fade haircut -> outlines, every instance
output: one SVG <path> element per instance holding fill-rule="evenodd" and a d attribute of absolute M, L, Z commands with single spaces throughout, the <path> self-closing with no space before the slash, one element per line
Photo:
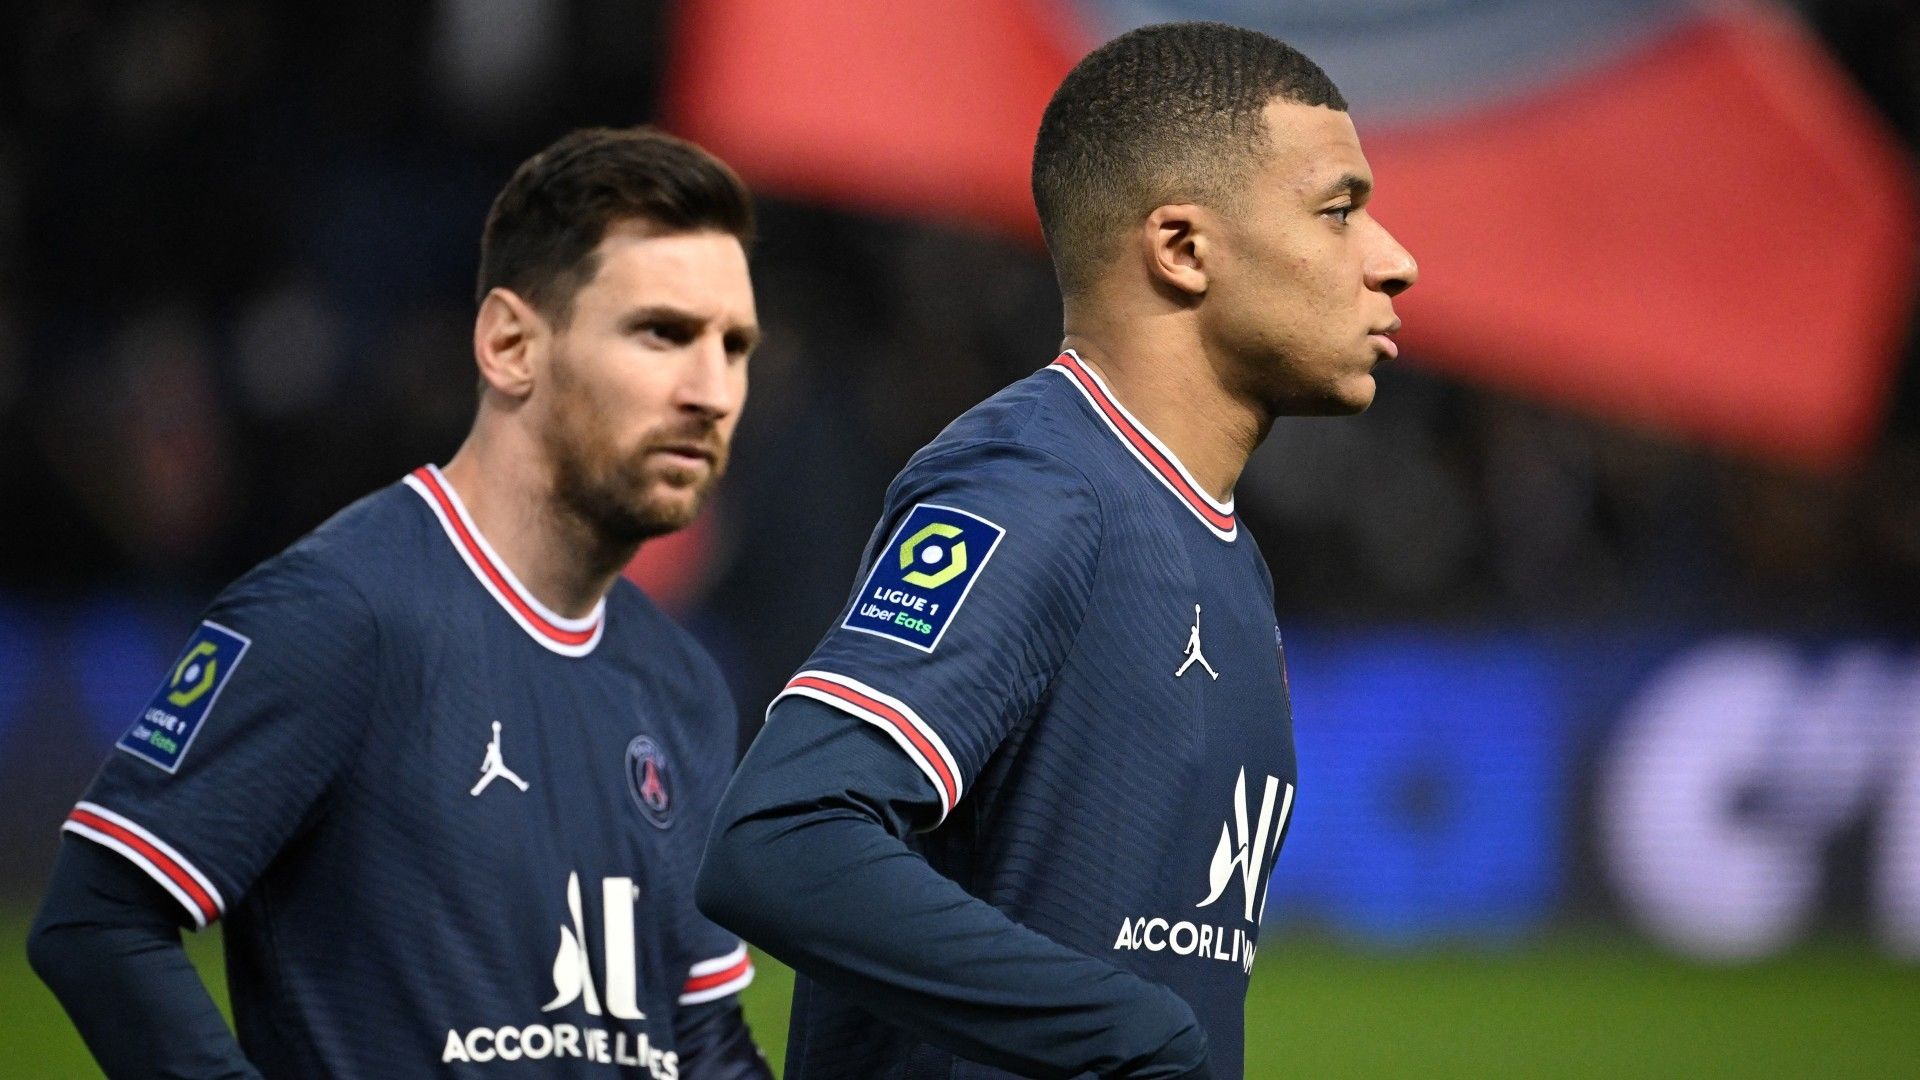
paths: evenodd
<path fill-rule="evenodd" d="M 754 225 L 751 199 L 744 185 L 727 165 L 697 145 L 646 126 L 620 129 L 590 128 L 573 131 L 521 164 L 492 204 L 483 230 L 476 303 L 497 287 L 514 291 L 559 327 L 569 322 L 574 295 L 596 275 L 600 263 L 595 250 L 612 225 L 637 219 L 664 233 L 715 231 L 730 234 L 746 245 L 752 238 Z"/>
<path fill-rule="evenodd" d="M 1034 150 L 1031 183 L 1044 234 L 1063 293 L 1070 295 L 1093 282 L 1121 232 L 1161 205 L 1186 202 L 1230 208 L 1246 175 L 1271 150 L 1264 120 L 1264 108 L 1275 99 L 1347 111 L 1346 101 L 1326 74 L 1300 51 L 1264 33 L 1213 22 L 1177 22 L 1144 27 L 1122 35 L 1083 58 L 1055 92 L 1043 115 Z"/>

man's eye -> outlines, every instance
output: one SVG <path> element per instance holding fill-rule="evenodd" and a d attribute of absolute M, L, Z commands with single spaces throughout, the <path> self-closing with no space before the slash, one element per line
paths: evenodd
<path fill-rule="evenodd" d="M 692 339 L 691 331 L 686 327 L 675 323 L 657 322 L 648 322 L 640 325 L 639 330 L 645 336 L 676 345 L 685 344 Z"/>
<path fill-rule="evenodd" d="M 1323 213 L 1335 216 L 1340 224 L 1344 225 L 1348 223 L 1349 216 L 1357 209 L 1351 205 L 1344 205 L 1327 209 Z"/>

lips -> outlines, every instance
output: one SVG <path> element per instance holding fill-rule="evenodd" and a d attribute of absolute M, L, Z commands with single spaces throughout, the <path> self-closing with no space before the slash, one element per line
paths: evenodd
<path fill-rule="evenodd" d="M 705 445 L 689 443 L 676 443 L 651 448 L 650 453 L 660 454 L 690 462 L 697 461 L 712 466 L 717 460 L 717 453 L 711 448 Z"/>
<path fill-rule="evenodd" d="M 1391 359 L 1398 358 L 1398 347 L 1392 336 L 1400 330 L 1402 324 L 1400 319 L 1396 319 L 1384 327 L 1371 330 L 1368 335 L 1369 339 Z"/>

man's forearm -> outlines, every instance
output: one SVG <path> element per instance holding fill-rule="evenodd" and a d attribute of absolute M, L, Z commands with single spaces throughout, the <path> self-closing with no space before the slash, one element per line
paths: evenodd
<path fill-rule="evenodd" d="M 773 1074 L 753 1039 L 735 998 L 729 997 L 718 1001 L 683 1007 L 676 1017 L 675 1032 L 680 1054 L 680 1075 L 687 1080 L 773 1080 Z"/>
<path fill-rule="evenodd" d="M 850 718 L 810 701 L 786 701 L 777 710 L 722 804 L 699 881 L 699 903 L 708 916 L 882 1018 L 963 1057 L 1033 1076 L 1205 1077 L 1206 1038 L 1186 1003 L 1171 991 L 1024 927 L 938 873 L 904 843 L 873 790 L 890 771 L 900 785 L 924 784 L 891 744 Z M 832 793 L 835 770 L 860 778 L 865 791 Z M 792 781 L 798 773 L 813 776 L 812 794 L 794 799 Z"/>
<path fill-rule="evenodd" d="M 259 1074 L 248 1062 L 181 946 L 173 898 L 122 857 L 84 839 L 64 838 L 49 888 L 27 942 L 30 964 L 59 999 L 104 1072 L 111 1078 L 256 1078 Z"/>

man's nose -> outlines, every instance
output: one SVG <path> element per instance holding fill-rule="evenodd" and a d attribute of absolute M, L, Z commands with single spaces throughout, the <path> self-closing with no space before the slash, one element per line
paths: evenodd
<path fill-rule="evenodd" d="M 738 406 L 738 390 L 731 375 L 732 358 L 718 335 L 702 336 L 694 345 L 676 391 L 676 404 L 683 408 L 703 413 L 715 420 L 730 415 Z"/>
<path fill-rule="evenodd" d="M 1367 269 L 1367 287 L 1394 297 L 1412 287 L 1419 277 L 1418 265 L 1409 251 L 1398 242 L 1383 226 L 1381 232 L 1383 242 L 1381 250 L 1370 260 Z"/>

